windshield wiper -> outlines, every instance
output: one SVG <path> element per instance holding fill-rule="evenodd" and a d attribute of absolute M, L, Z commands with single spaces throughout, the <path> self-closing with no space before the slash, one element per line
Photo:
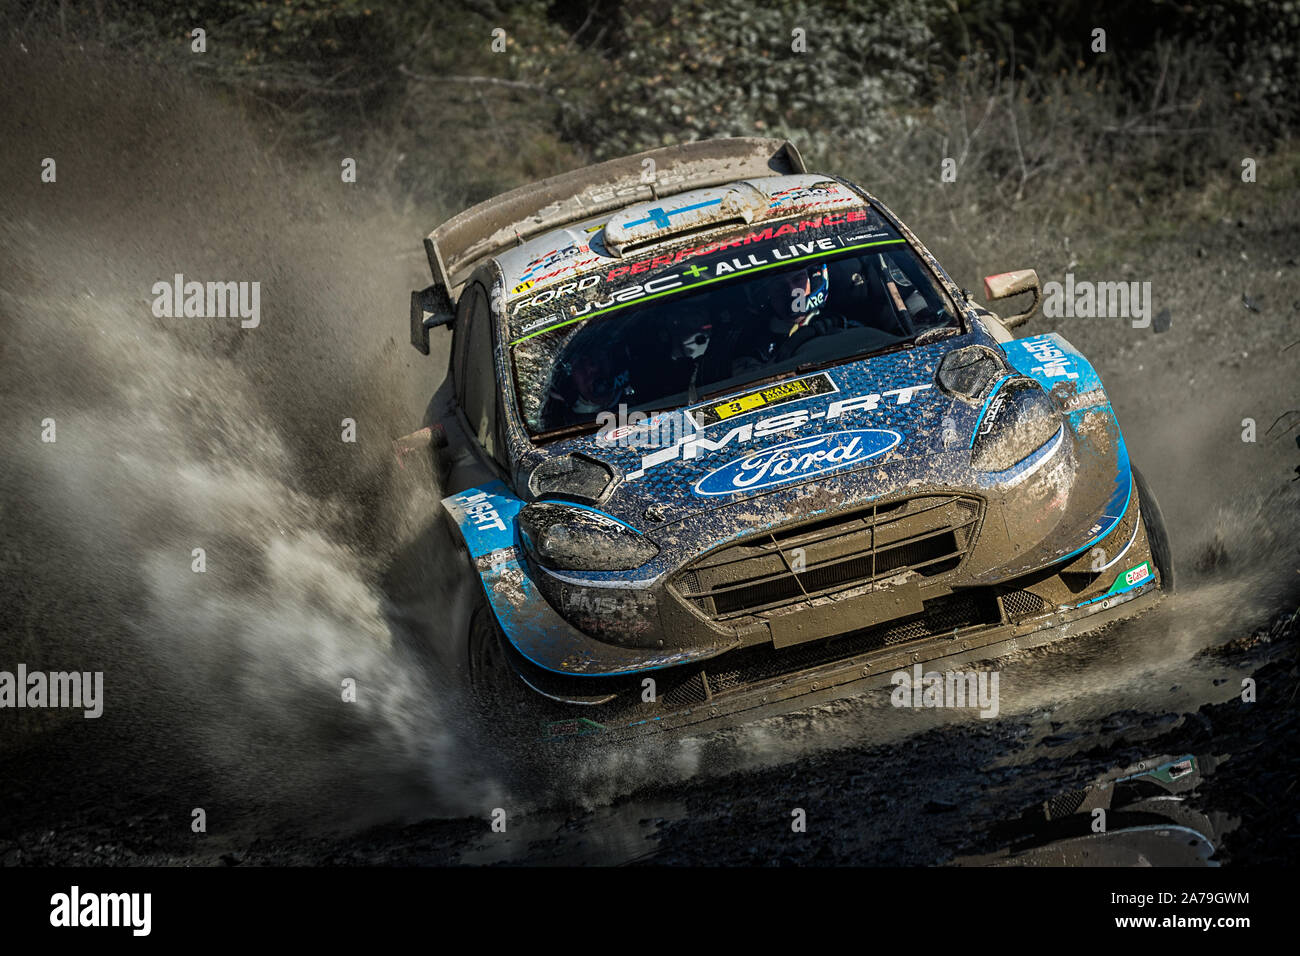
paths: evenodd
<path fill-rule="evenodd" d="M 819 370 L 854 361 L 886 354 L 915 347 L 914 340 L 908 340 L 880 349 L 867 350 L 819 362 L 806 363 L 795 368 L 794 373 L 799 374 Z"/>
<path fill-rule="evenodd" d="M 828 368 L 866 357 L 883 354 L 912 346 L 912 342 L 908 341 L 877 350 L 870 350 L 830 359 L 820 362 L 807 363 L 753 379 L 731 384 L 703 394 L 699 400 L 706 401 L 732 394 L 745 389 L 750 389 L 808 372 Z"/>
<path fill-rule="evenodd" d="M 530 440 L 535 443 L 590 433 L 599 430 L 602 426 L 599 420 L 582 422 L 560 427 L 530 435 Z M 637 412 L 645 416 L 645 420 L 651 419 L 658 415 L 683 408 L 687 403 L 679 403 L 648 409 L 632 409 L 631 412 Z"/>
<path fill-rule="evenodd" d="M 928 344 L 933 341 L 952 336 L 961 332 L 960 327 L 946 325 L 929 328 L 919 333 L 913 340 L 913 344 L 919 345 Z M 941 335 L 937 335 L 933 333 L 944 333 Z"/>
<path fill-rule="evenodd" d="M 774 382 L 788 377 L 792 374 L 790 370 L 783 371 L 758 378 L 736 383 L 707 392 L 700 396 L 699 401 L 708 401 L 715 398 L 735 393 L 744 389 L 756 387 L 770 382 Z"/>
<path fill-rule="evenodd" d="M 599 429 L 600 421 L 591 421 L 589 422 L 577 423 L 538 433 L 530 436 L 533 442 L 538 442 L 584 434 Z"/>

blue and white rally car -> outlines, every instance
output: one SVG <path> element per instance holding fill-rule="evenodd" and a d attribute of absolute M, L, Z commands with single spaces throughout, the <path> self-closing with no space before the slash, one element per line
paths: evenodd
<path fill-rule="evenodd" d="M 661 149 L 575 171 L 506 194 L 458 214 L 424 240 L 435 282 L 412 296 L 412 344 L 428 355 L 430 328 L 451 328 L 450 366 L 424 428 L 453 538 L 463 552 L 467 609 L 447 619 L 445 652 L 494 712 L 532 714 L 554 734 L 616 732 L 752 716 L 833 696 L 913 664 L 950 668 L 1066 635 L 1142 608 L 1173 584 L 1169 550 L 1155 499 L 1134 467 L 1106 391 L 1088 360 L 1056 333 L 1015 339 L 1009 330 L 1031 317 L 1042 293 L 1032 269 L 987 278 L 988 299 L 1032 293 L 1030 310 L 1003 320 L 974 303 L 902 222 L 871 194 L 836 176 L 809 173 L 790 142 L 730 138 Z"/>

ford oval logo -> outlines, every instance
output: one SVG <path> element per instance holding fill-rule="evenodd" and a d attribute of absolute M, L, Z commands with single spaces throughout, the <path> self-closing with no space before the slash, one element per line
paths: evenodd
<path fill-rule="evenodd" d="M 766 488 L 798 481 L 865 461 L 888 452 L 901 441 L 901 434 L 892 430 L 858 429 L 830 433 L 791 441 L 756 452 L 721 466 L 698 480 L 694 490 L 701 495 L 724 495 Z"/>

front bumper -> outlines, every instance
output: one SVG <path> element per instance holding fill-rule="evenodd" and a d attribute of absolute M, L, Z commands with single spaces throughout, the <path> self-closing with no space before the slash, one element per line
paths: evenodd
<path fill-rule="evenodd" d="M 954 627 L 950 632 L 888 642 L 888 635 L 864 635 L 805 646 L 795 655 L 778 656 L 779 652 L 760 648 L 657 674 L 654 700 L 647 703 L 645 679 L 627 680 L 621 688 L 609 680 L 583 705 L 561 703 L 553 696 L 565 692 L 550 673 L 537 670 L 518 654 L 510 656 L 520 679 L 538 694 L 537 721 L 539 737 L 551 739 L 590 735 L 614 742 L 650 733 L 683 730 L 702 732 L 808 707 L 889 683 L 892 673 L 919 665 L 929 670 L 957 670 L 1081 634 L 1149 609 L 1162 597 L 1157 577 L 1152 576 L 1142 585 L 1064 610 L 1055 609 L 1000 623 Z"/>
<path fill-rule="evenodd" d="M 540 668 L 503 641 L 516 675 L 532 691 L 544 737 L 596 734 L 612 739 L 653 731 L 748 720 L 852 693 L 887 680 L 890 673 L 918 664 L 952 668 L 1080 634 L 1115 619 L 1139 613 L 1160 599 L 1162 585 L 1140 516 L 1136 489 L 1124 520 L 1117 527 L 1111 555 L 1089 552 L 1057 565 L 997 584 L 956 589 L 940 585 L 922 604 L 920 612 L 855 629 L 827 638 L 778 647 L 771 643 L 737 647 L 723 654 L 643 673 L 614 677 L 571 676 Z"/>

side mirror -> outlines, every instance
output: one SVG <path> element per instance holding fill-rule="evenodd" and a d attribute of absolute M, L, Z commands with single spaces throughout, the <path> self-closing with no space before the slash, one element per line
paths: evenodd
<path fill-rule="evenodd" d="M 985 277 L 984 283 L 986 300 L 992 301 L 1010 297 L 1025 292 L 1033 292 L 1033 300 L 1028 310 L 1000 320 L 1006 328 L 1012 328 L 1024 323 L 1036 313 L 1042 298 L 1041 286 L 1035 270 L 1025 269 Z"/>
<path fill-rule="evenodd" d="M 411 344 L 423 354 L 428 355 L 430 351 L 429 340 L 429 330 L 434 327 L 445 325 L 450 327 L 454 320 L 454 310 L 445 287 L 436 283 L 428 287 L 411 293 L 410 318 Z"/>

